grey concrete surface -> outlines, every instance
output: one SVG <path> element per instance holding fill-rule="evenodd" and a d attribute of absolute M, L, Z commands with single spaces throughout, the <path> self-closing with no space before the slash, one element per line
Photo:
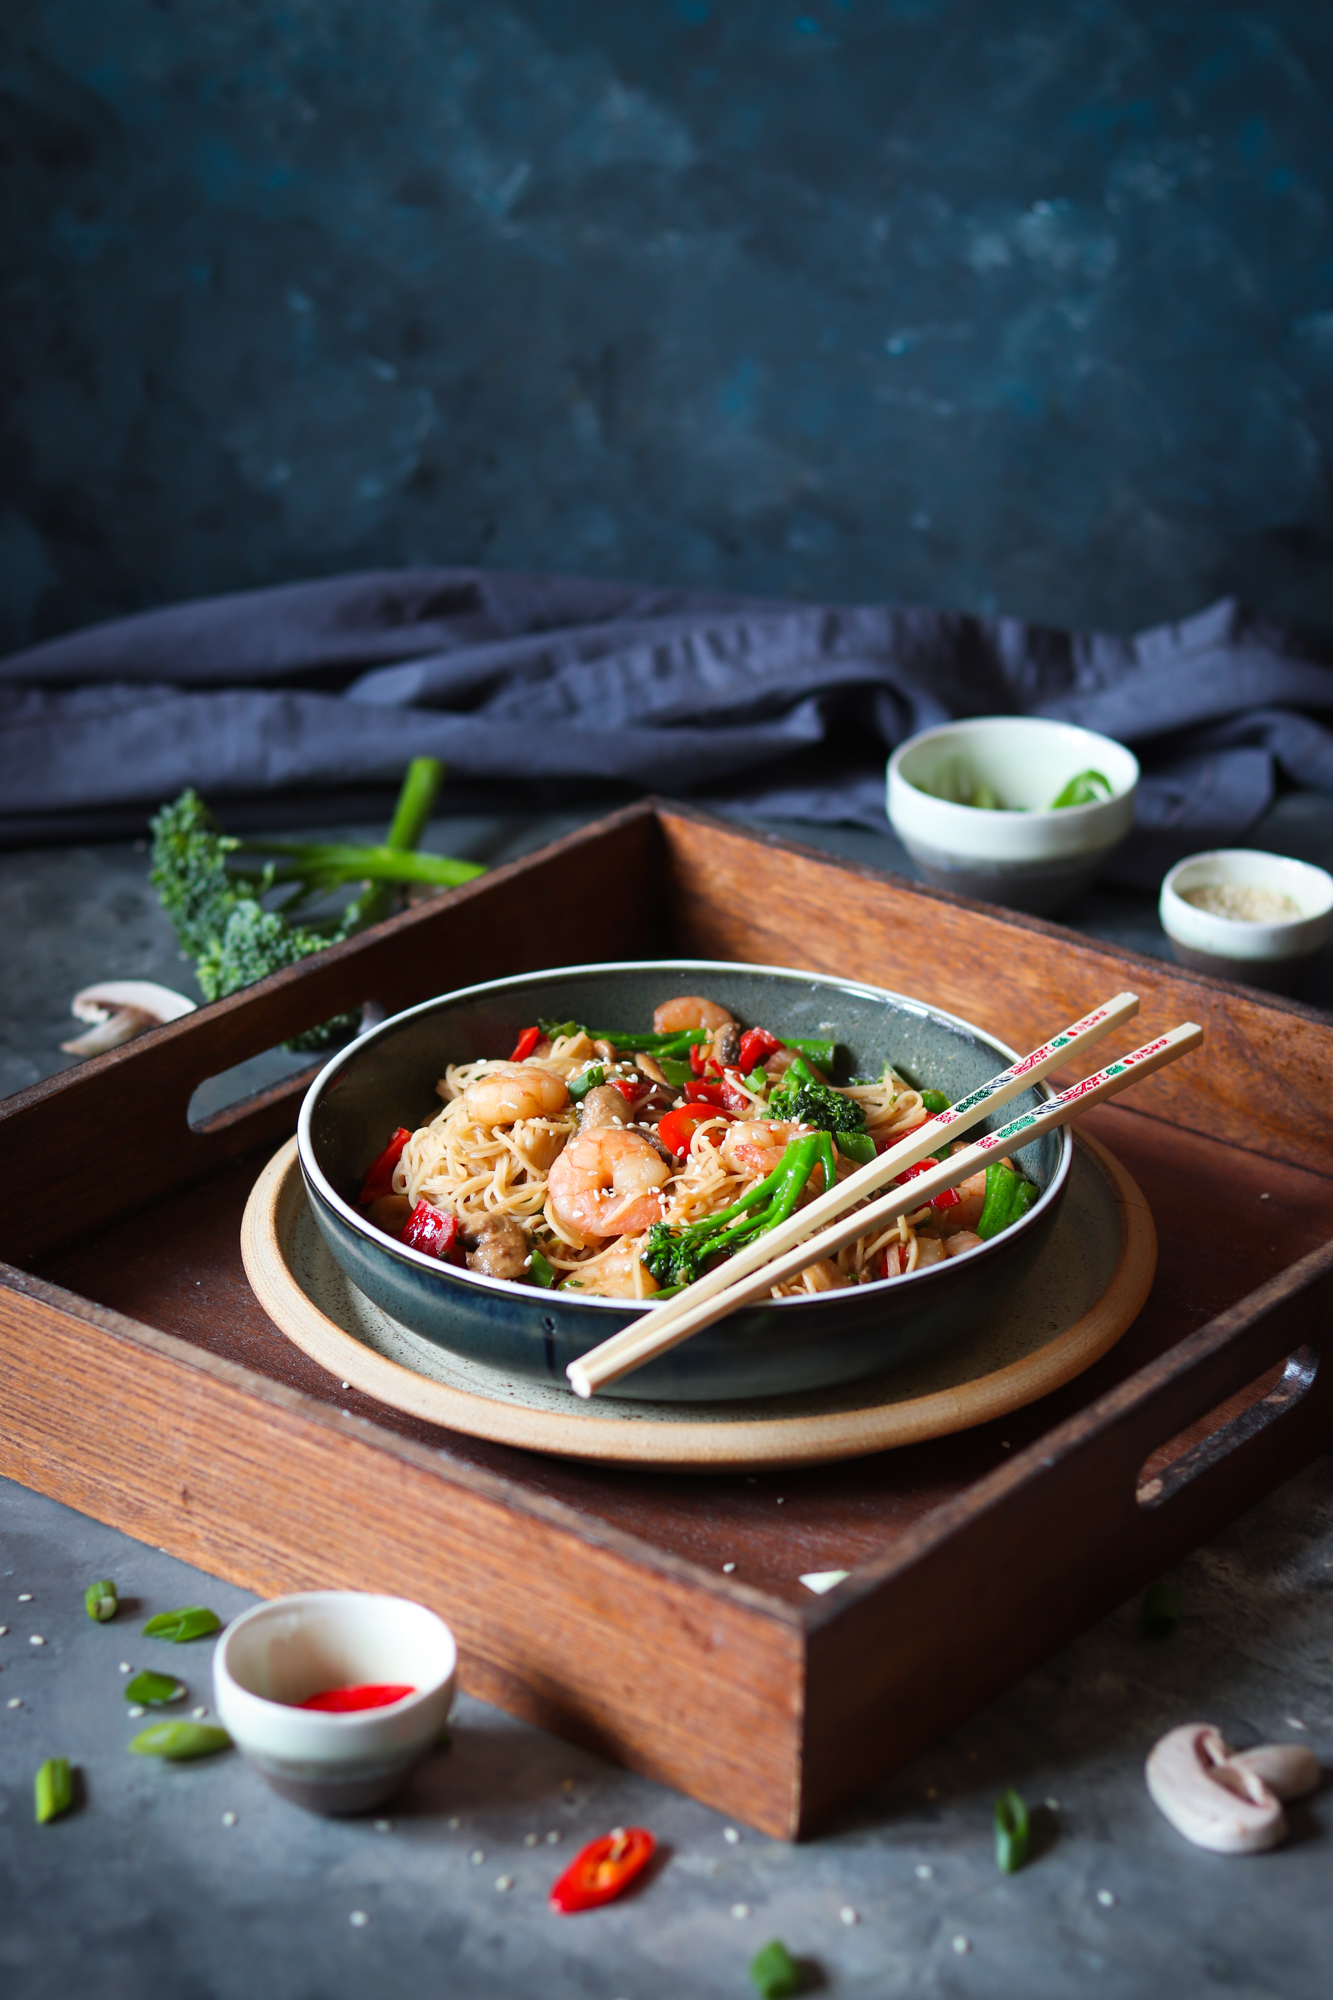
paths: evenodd
<path fill-rule="evenodd" d="M 1142 1784 L 1142 1759 L 1157 1735 L 1184 1720 L 1213 1719 L 1234 1742 L 1302 1740 L 1333 1761 L 1333 1462 L 1324 1459 L 1178 1567 L 1186 1616 L 1173 1639 L 1144 1641 L 1130 1603 L 875 1791 L 825 1836 L 798 1848 L 767 1839 L 708 1810 L 468 1700 L 459 1701 L 452 1752 L 430 1760 L 387 1820 L 321 1821 L 278 1799 L 235 1752 L 177 1768 L 132 1756 L 120 1662 L 174 1671 L 210 1709 L 209 1640 L 178 1648 L 139 1635 L 146 1616 L 182 1603 L 207 1603 L 226 1619 L 250 1602 L 244 1594 L 15 1485 L 0 1484 L 0 1804 L 0 1988 L 9 2000 L 157 2000 L 418 2000 L 436 1994 L 467 2000 L 742 2000 L 752 1951 L 777 1934 L 833 1995 L 1140 2000 L 1212 1994 L 1231 2000 L 1325 2000 L 1332 1935 L 1328 1794 L 1291 1809 L 1292 1839 L 1271 1856 L 1225 1859 L 1192 1849 L 1159 1817 Z M 562 1920 L 545 1907 L 549 1883 L 580 1843 L 618 1823 L 650 1825 L 667 1852 L 639 1893 L 604 1911 Z M 997 1873 L 991 1828 L 993 1798 L 1012 1784 L 1040 1811 L 1040 1852 L 1018 1875 Z M 38 1827 L 32 1817 L 32 1774 L 49 1755 L 67 1755 L 80 1771 L 85 1802 L 68 1819 Z M 112 1625 L 93 1626 L 82 1607 L 84 1585 L 106 1574 L 132 1602 Z"/>
<path fill-rule="evenodd" d="M 746 1962 L 760 1942 L 779 1934 L 830 1993 L 897 1996 L 1226 1996 L 1228 2000 L 1323 2000 L 1333 1953 L 1328 1796 L 1292 1810 L 1292 1840 L 1273 1856 L 1231 1861 L 1194 1851 L 1161 1820 L 1142 1786 L 1142 1758 L 1158 1734 L 1184 1720 L 1213 1719 L 1237 1743 L 1302 1739 L 1333 1762 L 1333 1459 L 1323 1459 L 1178 1567 L 1186 1617 L 1172 1640 L 1145 1642 L 1130 1603 L 873 1793 L 821 1839 L 796 1849 L 727 1825 L 713 1813 L 470 1701 L 461 1701 L 453 1752 L 430 1762 L 379 1832 L 373 1821 L 324 1823 L 275 1798 L 235 1754 L 176 1769 L 130 1757 L 120 1661 L 173 1669 L 210 1708 L 208 1642 L 178 1649 L 139 1636 L 146 1616 L 177 1603 L 204 1602 L 229 1617 L 247 1597 L 16 1485 L 0 1485 L 0 1849 L 0 1993 L 8 2000 L 59 2000 L 90 1987 L 106 2000 L 415 2000 L 438 1993 L 466 1999 L 651 2000 L 747 1994 Z M 0 1004 L 7 1089 L 58 1070 L 69 994 L 90 977 L 137 973 L 188 986 L 169 931 L 145 884 L 145 855 L 127 844 L 0 856 Z M 650 1824 L 667 1847 L 663 1864 L 633 1899 L 594 1916 L 557 1920 L 544 1906 L 549 1882 L 579 1841 L 627 1820 Z M 1018 1876 L 1000 1876 L 992 1858 L 992 1800 L 1008 1784 L 1041 1809 L 1038 1854 Z M 497 860 L 559 830 L 558 821 L 436 821 L 431 845 Z M 67 1755 L 80 1769 L 84 1802 L 68 1820 L 38 1828 L 32 1820 L 31 1778 L 49 1755 Z M 1151 903 L 1105 891 L 1077 914 L 1086 927 L 1153 949 Z M 892 859 L 889 839 L 850 830 L 791 830 L 863 860 Z M 92 1626 L 81 1607 L 86 1583 L 114 1575 L 128 1604 L 115 1624 Z M 1323 854 L 1329 829 L 1315 810 L 1291 821 Z"/>

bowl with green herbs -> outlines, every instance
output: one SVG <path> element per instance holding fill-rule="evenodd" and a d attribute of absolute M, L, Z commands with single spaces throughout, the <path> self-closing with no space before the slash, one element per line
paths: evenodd
<path fill-rule="evenodd" d="M 1131 751 L 1112 739 L 1067 723 L 1040 718 L 1001 716 L 975 718 L 922 732 L 898 747 L 888 764 L 887 811 L 894 829 L 928 883 L 982 900 L 1042 915 L 1057 912 L 1085 891 L 1133 826 L 1139 766 Z"/>

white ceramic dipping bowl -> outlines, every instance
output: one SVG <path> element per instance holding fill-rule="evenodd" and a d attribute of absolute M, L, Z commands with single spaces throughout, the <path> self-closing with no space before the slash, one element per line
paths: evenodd
<path fill-rule="evenodd" d="M 1158 913 L 1178 961 L 1190 967 L 1274 991 L 1289 991 L 1311 961 L 1333 938 L 1333 878 L 1321 868 L 1287 857 L 1256 850 L 1239 849 L 1208 852 L 1185 858 L 1164 877 Z M 1226 885 L 1267 889 L 1287 895 L 1298 907 L 1299 915 L 1274 922 L 1240 920 L 1211 913 L 1186 900 L 1184 891 Z"/>
<path fill-rule="evenodd" d="M 356 1592 L 329 1591 L 287 1595 L 256 1607 L 228 1627 L 213 1652 L 215 1700 L 219 1718 L 245 1756 L 280 1794 L 313 1810 L 335 1814 L 369 1810 L 393 1794 L 437 1741 L 451 1709 L 455 1685 L 457 1649 L 449 1628 L 432 1611 L 410 1600 Z M 344 1714 L 305 1710 L 293 1705 L 324 1689 L 363 1684 L 408 1684 L 416 1692 L 389 1706 Z"/>
<path fill-rule="evenodd" d="M 931 885 L 1037 914 L 1051 914 L 1081 894 L 1133 826 L 1139 767 L 1133 754 L 1117 741 L 1067 723 L 1028 717 L 984 717 L 945 725 L 914 736 L 898 747 L 888 763 L 887 811 L 895 831 Z M 974 781 L 989 784 L 1012 811 L 963 806 L 919 788 L 947 782 L 950 772 L 961 765 Z M 1051 802 L 1072 778 L 1089 768 L 1102 772 L 1112 788 L 1110 797 L 1089 805 L 1051 810 Z"/>

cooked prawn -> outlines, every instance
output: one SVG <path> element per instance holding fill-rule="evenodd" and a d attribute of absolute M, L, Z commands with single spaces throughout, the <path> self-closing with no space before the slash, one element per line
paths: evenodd
<path fill-rule="evenodd" d="M 550 1206 L 559 1224 L 583 1237 L 607 1237 L 644 1232 L 663 1215 L 660 1191 L 669 1177 L 670 1167 L 643 1134 L 622 1127 L 605 1126 L 574 1134 L 549 1170 L 547 1185 Z"/>
<path fill-rule="evenodd" d="M 810 1129 L 797 1121 L 763 1120 L 736 1122 L 728 1126 L 720 1151 L 721 1162 L 731 1172 L 750 1176 L 765 1177 L 779 1166 L 789 1142 Z"/>
<path fill-rule="evenodd" d="M 713 1031 L 732 1023 L 734 1018 L 724 1007 L 703 997 L 686 995 L 662 1003 L 655 1009 L 653 1023 L 655 1033 L 668 1034 L 698 1028 Z"/>
<path fill-rule="evenodd" d="M 569 1104 L 569 1095 L 564 1081 L 547 1069 L 530 1064 L 503 1064 L 470 1083 L 463 1095 L 467 1114 L 479 1125 L 491 1127 L 512 1124 L 520 1120 L 556 1117 Z"/>

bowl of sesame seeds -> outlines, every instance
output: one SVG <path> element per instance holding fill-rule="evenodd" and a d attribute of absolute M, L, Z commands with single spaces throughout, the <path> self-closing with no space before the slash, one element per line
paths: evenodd
<path fill-rule="evenodd" d="M 1158 912 L 1177 961 L 1191 968 L 1273 991 L 1289 992 L 1333 936 L 1333 878 L 1321 868 L 1292 858 L 1247 848 L 1205 852 L 1182 860 L 1164 877 Z"/>

